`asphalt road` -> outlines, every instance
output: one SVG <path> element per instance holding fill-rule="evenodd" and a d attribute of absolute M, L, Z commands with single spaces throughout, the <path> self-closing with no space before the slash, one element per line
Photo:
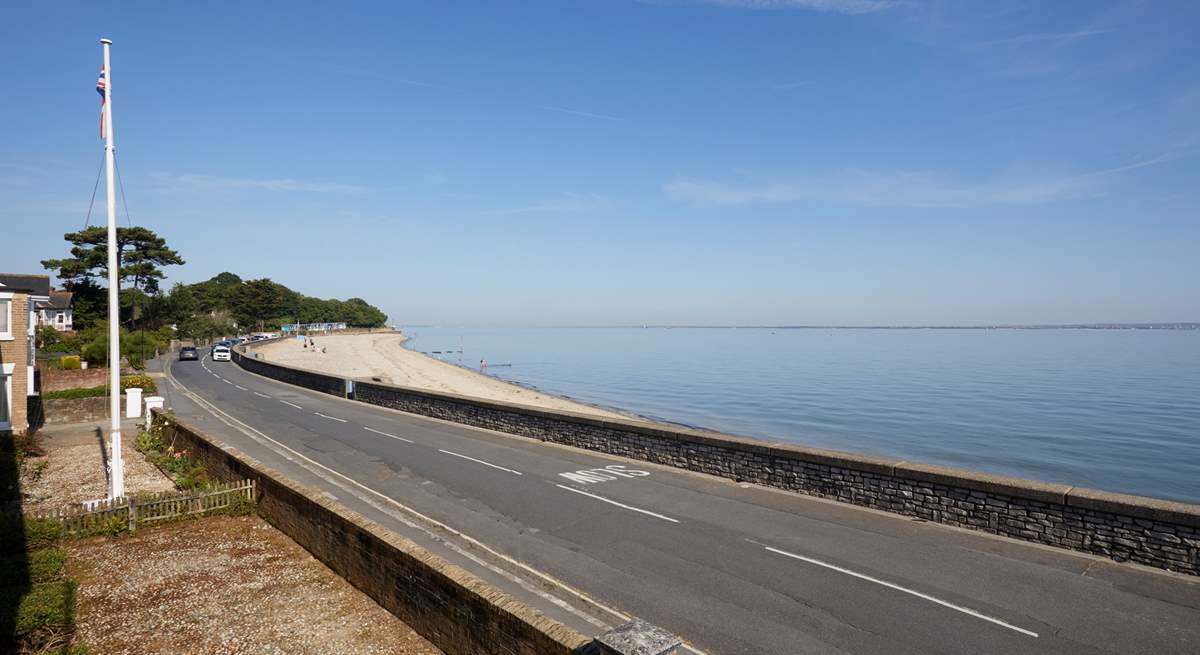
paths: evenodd
<path fill-rule="evenodd" d="M 233 363 L 169 361 L 168 402 L 177 415 L 400 532 L 589 635 L 632 614 L 679 634 L 696 650 L 717 653 L 1200 653 L 1200 580 L 830 502 L 415 416 L 316 393 L 250 374 Z"/>

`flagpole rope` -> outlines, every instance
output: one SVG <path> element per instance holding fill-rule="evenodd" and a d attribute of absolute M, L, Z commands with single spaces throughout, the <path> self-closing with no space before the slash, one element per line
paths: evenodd
<path fill-rule="evenodd" d="M 132 228 L 131 217 L 128 209 L 126 195 L 123 186 L 123 180 L 120 173 L 119 163 L 114 152 L 114 159 L 116 176 L 118 180 L 122 202 L 125 212 L 128 227 Z"/>
<path fill-rule="evenodd" d="M 94 205 L 95 198 L 98 190 L 98 186 L 104 165 L 104 156 L 102 156 L 89 206 L 89 207 L 83 228 L 86 230 L 90 223 L 90 218 Z"/>

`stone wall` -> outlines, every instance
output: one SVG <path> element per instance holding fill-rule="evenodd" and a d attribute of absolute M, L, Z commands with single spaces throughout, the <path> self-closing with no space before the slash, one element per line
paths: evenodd
<path fill-rule="evenodd" d="M 766 442 L 713 433 L 536 409 L 356 380 L 355 400 L 431 417 L 787 490 L 938 522 L 1187 573 L 1200 576 L 1200 506 L 873 457 Z"/>
<path fill-rule="evenodd" d="M 585 651 L 592 640 L 526 606 L 462 570 L 323 495 L 320 491 L 301 485 L 227 445 L 176 421 L 167 428 L 166 438 L 199 459 L 210 474 L 225 481 L 252 479 L 257 482 L 259 514 L 360 590 L 383 606 L 449 655 L 563 655 Z"/>
<path fill-rule="evenodd" d="M 232 357 L 237 364 L 248 371 L 287 383 L 325 393 L 344 397 L 346 393 L 346 379 L 318 372 L 278 365 L 270 364 L 259 358 L 260 354 L 241 346 L 233 350 Z"/>
<path fill-rule="evenodd" d="M 357 380 L 353 381 L 353 399 L 416 414 L 753 483 L 956 526 L 1200 576 L 1200 506 L 875 457 L 808 448 L 658 424 L 607 419 Z M 236 361 L 247 369 L 279 380 L 291 375 L 321 375 L 243 357 Z"/>

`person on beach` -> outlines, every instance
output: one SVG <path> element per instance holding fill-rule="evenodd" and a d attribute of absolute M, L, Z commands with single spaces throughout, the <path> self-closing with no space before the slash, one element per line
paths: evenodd
<path fill-rule="evenodd" d="M 485 370 L 487 365 L 486 366 L 486 361 L 485 359 L 481 359 L 480 366 L 480 370 L 481 372 Z"/>

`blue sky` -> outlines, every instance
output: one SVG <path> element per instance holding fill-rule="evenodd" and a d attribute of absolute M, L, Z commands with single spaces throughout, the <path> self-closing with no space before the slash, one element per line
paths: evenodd
<path fill-rule="evenodd" d="M 40 259 L 66 254 L 62 233 L 82 228 L 103 150 L 97 135 L 99 36 L 113 38 L 114 105 L 119 161 L 132 222 L 158 230 L 189 261 L 169 278 L 192 283 L 227 269 L 246 277 L 268 277 L 315 296 L 364 296 L 404 324 L 961 324 L 1200 320 L 1200 4 L 1189 2 L 941 2 L 870 0 L 562 1 L 557 2 L 317 3 L 26 3 L 8 7 L 3 23 L 5 148 L 0 149 L 0 217 L 4 271 L 38 272 Z M 100 198 L 91 222 L 104 221 Z"/>

